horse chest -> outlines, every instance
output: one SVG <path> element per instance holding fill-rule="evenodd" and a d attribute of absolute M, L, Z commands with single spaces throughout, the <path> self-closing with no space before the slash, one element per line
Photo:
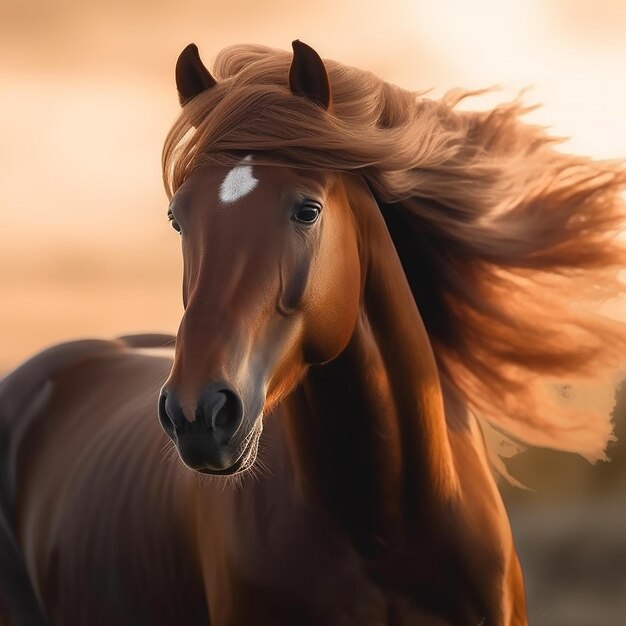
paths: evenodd
<path fill-rule="evenodd" d="M 291 511 L 282 515 L 267 515 L 262 510 L 253 523 L 246 514 L 239 517 L 244 523 L 220 533 L 201 547 L 206 590 L 212 626 L 268 625 L 389 626 L 440 626 L 456 624 L 470 625 L 482 623 L 480 611 L 473 608 L 465 593 L 457 594 L 455 587 L 461 582 L 458 573 L 445 572 L 435 553 L 424 548 L 421 554 L 380 554 L 374 558 L 363 555 L 343 533 L 331 523 L 301 511 Z M 448 611 L 449 605 L 456 605 L 453 611 Z"/>

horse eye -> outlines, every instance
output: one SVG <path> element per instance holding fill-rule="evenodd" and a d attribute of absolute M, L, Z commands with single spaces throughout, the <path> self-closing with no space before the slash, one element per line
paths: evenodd
<path fill-rule="evenodd" d="M 321 205 L 315 202 L 308 202 L 297 208 L 294 216 L 294 220 L 304 224 L 312 224 L 316 222 L 321 212 Z"/>
<path fill-rule="evenodd" d="M 176 232 L 181 233 L 181 228 L 180 226 L 175 219 L 173 213 L 169 212 L 167 216 L 169 221 L 172 227 Z"/>

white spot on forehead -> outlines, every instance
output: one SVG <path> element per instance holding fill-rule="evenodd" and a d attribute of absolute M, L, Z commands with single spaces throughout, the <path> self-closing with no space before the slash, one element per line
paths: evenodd
<path fill-rule="evenodd" d="M 253 170 L 252 165 L 248 164 L 252 161 L 252 155 L 248 155 L 226 175 L 220 187 L 219 196 L 220 201 L 226 203 L 236 202 L 247 195 L 252 192 L 259 182 L 253 175 Z"/>

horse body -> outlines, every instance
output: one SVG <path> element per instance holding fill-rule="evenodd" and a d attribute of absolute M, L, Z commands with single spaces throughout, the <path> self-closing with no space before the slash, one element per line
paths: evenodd
<path fill-rule="evenodd" d="M 157 391 L 153 383 L 169 371 L 170 361 L 116 342 L 87 342 L 54 348 L 8 377 L 0 391 L 3 402 L 29 387 L 24 404 L 3 417 L 5 476 L 11 476 L 12 504 L 3 501 L 4 513 L 12 520 L 10 536 L 2 535 L 1 543 L 18 542 L 21 552 L 3 560 L 1 605 L 7 624 L 220 624 L 436 624 L 511 623 L 511 607 L 501 605 L 502 589 L 509 585 L 507 569 L 517 567 L 492 481 L 462 490 L 474 507 L 459 499 L 436 504 L 427 480 L 421 479 L 421 496 L 411 470 L 398 470 L 397 437 L 387 427 L 372 440 L 355 441 L 358 423 L 381 410 L 380 400 L 369 406 L 366 388 L 354 387 L 355 396 L 324 414 L 311 407 L 313 389 L 327 389 L 317 397 L 324 405 L 352 370 L 342 361 L 365 357 L 357 336 L 340 361 L 319 371 L 269 417 L 260 455 L 271 460 L 271 471 L 225 486 L 216 479 L 200 480 L 162 456 L 167 441 L 154 416 Z M 452 437 L 453 448 L 467 447 L 471 429 Z M 407 449 L 408 466 L 421 464 L 417 447 Z M 491 589 L 477 601 L 471 589 Z M 340 418 L 346 430 L 337 432 L 332 424 Z M 294 420 L 308 429 L 294 433 Z M 466 467 L 464 474 L 475 476 L 476 468 Z M 345 446 L 350 440 L 353 452 L 346 457 Z M 494 532 L 502 539 L 494 551 Z M 378 439 L 392 438 L 382 449 Z M 78 385 L 82 394 L 68 393 Z M 485 463 L 476 456 L 469 463 Z"/>

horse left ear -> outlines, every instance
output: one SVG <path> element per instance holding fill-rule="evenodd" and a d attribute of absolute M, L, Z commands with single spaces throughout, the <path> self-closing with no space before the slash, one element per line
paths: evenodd
<path fill-rule="evenodd" d="M 299 40 L 292 41 L 293 57 L 289 72 L 289 87 L 294 94 L 308 98 L 328 111 L 331 101 L 331 90 L 328 75 L 323 61 L 315 50 Z"/>
<path fill-rule="evenodd" d="M 200 93 L 216 85 L 216 81 L 202 62 L 200 58 L 198 49 L 196 45 L 191 43 L 182 51 L 177 60 L 175 74 L 178 93 L 181 106 L 183 106 L 190 100 Z"/>

